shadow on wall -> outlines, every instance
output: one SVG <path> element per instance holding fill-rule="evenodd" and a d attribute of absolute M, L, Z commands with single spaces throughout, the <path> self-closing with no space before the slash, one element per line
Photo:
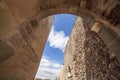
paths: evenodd
<path fill-rule="evenodd" d="M 85 34 L 84 44 L 83 45 L 82 49 L 81 50 L 79 46 L 79 52 L 78 56 L 76 56 L 76 62 L 75 69 L 80 70 L 84 72 L 86 72 L 86 74 L 83 74 L 85 76 L 86 75 L 86 80 L 120 80 L 120 63 L 114 54 L 110 52 L 109 48 L 108 48 L 99 36 L 99 35 L 91 31 L 91 24 L 92 20 L 89 18 L 82 18 L 84 30 L 81 31 L 78 36 L 80 37 L 80 39 L 84 37 L 81 37 Z M 79 80 L 82 75 L 80 71 L 76 71 L 78 72 L 74 74 L 76 74 L 78 78 L 77 79 Z M 81 63 L 82 60 L 82 57 L 80 57 L 80 53 L 85 54 L 84 56 L 85 62 Z M 84 67 L 85 64 L 86 69 L 83 67 L 83 69 L 79 67 L 82 63 Z M 78 25 L 77 27 L 79 27 Z M 79 76 L 80 74 L 81 76 Z M 85 32 L 82 32 L 83 31 Z"/>
<path fill-rule="evenodd" d="M 86 70 L 87 76 L 87 80 L 119 80 L 120 78 L 120 63 L 114 54 L 115 53 L 110 52 L 110 50 L 109 49 L 98 35 L 98 34 L 95 33 L 89 30 L 92 28 L 89 26 L 91 23 L 89 20 L 90 19 L 84 19 L 83 17 L 83 24 L 85 29 L 86 37 L 84 44 L 84 49 L 86 54 L 85 55 Z"/>

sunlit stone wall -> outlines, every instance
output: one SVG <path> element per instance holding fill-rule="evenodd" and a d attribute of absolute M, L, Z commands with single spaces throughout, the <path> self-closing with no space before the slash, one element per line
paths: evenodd
<path fill-rule="evenodd" d="M 64 71 L 61 71 L 63 75 L 58 75 L 59 80 L 119 80 L 120 78 L 120 63 L 113 52 L 112 54 L 109 49 L 97 34 L 92 31 L 91 30 L 91 24 L 92 20 L 89 18 L 77 18 L 76 22 L 75 23 L 74 27 L 71 33 L 71 35 L 66 47 L 64 54 L 64 59 L 65 59 L 63 68 L 62 70 Z"/>

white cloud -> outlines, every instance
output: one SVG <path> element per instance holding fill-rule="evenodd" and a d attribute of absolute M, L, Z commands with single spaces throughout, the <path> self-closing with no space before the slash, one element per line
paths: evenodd
<path fill-rule="evenodd" d="M 53 26 L 49 36 L 48 39 L 49 44 L 50 42 L 50 47 L 57 48 L 63 51 L 64 51 L 64 49 L 66 45 L 68 40 L 68 35 L 67 37 L 63 31 L 58 31 L 60 32 L 55 31 L 54 26 Z"/>
<path fill-rule="evenodd" d="M 36 78 L 49 79 L 54 80 L 62 66 L 62 65 L 55 61 L 52 61 L 45 57 L 44 56 L 41 60 L 41 63 L 38 69 L 38 71 L 36 75 Z"/>
<path fill-rule="evenodd" d="M 62 65 L 55 61 L 50 60 L 48 57 L 44 56 L 43 56 L 41 60 L 40 67 L 39 65 L 38 71 L 36 75 L 36 78 L 40 78 L 44 79 L 48 78 L 47 79 L 55 80 L 55 78 L 59 72 L 62 67 Z M 63 31 L 58 31 L 60 32 L 56 31 L 55 32 L 54 26 L 53 26 L 49 36 L 48 39 L 48 41 L 50 45 L 50 47 L 57 48 L 63 51 L 64 51 L 64 49 L 68 40 L 68 35 L 67 37 Z"/>

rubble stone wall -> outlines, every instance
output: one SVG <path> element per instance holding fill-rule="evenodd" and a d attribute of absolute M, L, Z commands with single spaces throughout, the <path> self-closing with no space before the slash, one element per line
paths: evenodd
<path fill-rule="evenodd" d="M 63 70 L 62 74 L 66 75 L 64 80 L 120 80 L 120 63 L 116 57 L 117 56 L 113 53 L 111 53 L 109 49 L 98 35 L 98 34 L 91 31 L 91 26 L 92 20 L 89 18 L 77 18 L 75 25 L 73 29 L 69 40 L 65 50 L 64 57 L 65 61 L 64 62 L 64 72 Z M 69 79 L 68 75 L 69 67 L 70 65 L 70 72 L 72 76 Z M 64 76 L 60 76 L 58 77 L 62 77 Z M 60 80 L 62 80 L 61 78 Z"/>

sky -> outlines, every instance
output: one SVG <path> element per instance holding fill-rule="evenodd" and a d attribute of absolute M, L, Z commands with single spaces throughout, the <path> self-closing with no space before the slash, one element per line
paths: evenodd
<path fill-rule="evenodd" d="M 55 18 L 53 22 L 52 28 L 49 35 L 48 39 L 46 43 L 46 45 L 44 49 L 43 54 L 40 65 L 39 66 L 38 71 L 36 75 L 36 78 L 49 79 L 54 80 L 57 75 L 62 67 L 64 63 L 64 49 L 66 45 L 70 35 L 72 29 L 74 25 L 75 19 L 76 21 L 76 17 L 75 15 L 67 14 L 56 14 L 58 15 L 54 15 L 54 19 Z"/>

